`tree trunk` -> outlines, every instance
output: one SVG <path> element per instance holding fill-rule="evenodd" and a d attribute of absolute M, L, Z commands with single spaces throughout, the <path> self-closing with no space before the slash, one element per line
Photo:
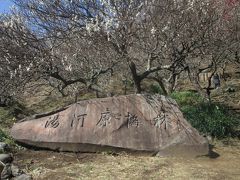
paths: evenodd
<path fill-rule="evenodd" d="M 135 88 L 136 93 L 141 93 L 142 91 L 141 85 L 141 81 L 138 80 L 140 79 L 135 79 L 134 82 L 135 86 L 136 90 Z"/>
<path fill-rule="evenodd" d="M 168 95 L 169 94 L 173 93 L 177 85 L 177 77 L 179 77 L 175 74 L 173 74 L 173 75 L 168 83 L 169 83 L 168 89 L 167 90 Z"/>
<path fill-rule="evenodd" d="M 167 90 L 166 89 L 162 80 L 160 79 L 159 78 L 158 83 L 162 90 L 163 94 L 163 95 L 167 96 L 168 94 Z"/>
<path fill-rule="evenodd" d="M 161 88 L 163 95 L 167 96 L 168 95 L 168 91 L 167 91 L 162 78 L 159 76 L 155 77 L 148 77 L 148 78 L 153 80 L 157 82 Z"/>
<path fill-rule="evenodd" d="M 137 73 L 136 66 L 132 61 L 129 66 L 129 67 L 131 71 L 132 76 L 134 83 L 135 87 L 135 91 L 136 93 L 140 93 L 142 92 L 141 83 L 142 79 L 141 78 Z"/>
<path fill-rule="evenodd" d="M 209 92 L 205 91 L 201 86 L 199 82 L 199 78 L 198 74 L 194 73 L 192 76 L 189 70 L 188 73 L 188 74 L 190 81 L 198 92 L 203 98 L 209 102 Z"/>

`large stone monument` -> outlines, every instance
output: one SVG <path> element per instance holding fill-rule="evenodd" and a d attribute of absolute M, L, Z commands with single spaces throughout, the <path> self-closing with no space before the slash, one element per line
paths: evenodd
<path fill-rule="evenodd" d="M 203 155 L 208 154 L 208 143 L 206 139 L 199 135 L 198 131 L 192 127 L 184 118 L 183 115 L 175 101 L 164 96 L 156 95 L 138 95 L 132 95 L 104 98 L 81 101 L 75 104 L 69 106 L 60 111 L 43 115 L 38 115 L 31 119 L 16 123 L 11 130 L 12 135 L 15 140 L 23 144 L 35 147 L 62 151 L 85 152 L 96 152 L 104 150 L 118 151 L 119 150 L 147 152 L 162 155 Z"/>

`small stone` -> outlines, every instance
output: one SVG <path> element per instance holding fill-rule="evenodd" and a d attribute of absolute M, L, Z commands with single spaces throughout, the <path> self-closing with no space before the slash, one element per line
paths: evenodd
<path fill-rule="evenodd" d="M 9 148 L 8 144 L 4 143 L 5 142 L 0 142 L 0 152 L 5 152 L 9 150 Z"/>
<path fill-rule="evenodd" d="M 209 135 L 207 136 L 206 136 L 209 142 L 212 142 L 213 141 L 213 137 Z"/>
<path fill-rule="evenodd" d="M 7 163 L 9 164 L 5 164 L 5 166 L 1 174 L 1 179 L 4 180 L 8 179 L 12 177 L 11 164 Z"/>
<path fill-rule="evenodd" d="M 0 163 L 0 177 L 1 175 L 1 174 L 5 166 L 1 161 Z"/>
<path fill-rule="evenodd" d="M 8 154 L 0 154 L 0 161 L 5 164 L 10 163 L 14 160 L 13 159 L 12 155 Z"/>
<path fill-rule="evenodd" d="M 19 176 L 24 173 L 23 172 L 23 171 L 18 168 L 17 166 L 13 165 L 11 165 L 11 168 L 12 174 L 14 177 Z"/>
<path fill-rule="evenodd" d="M 225 89 L 225 92 L 227 92 L 231 93 L 236 91 L 235 88 L 231 87 L 229 87 Z"/>
<path fill-rule="evenodd" d="M 21 174 L 21 175 L 13 178 L 13 180 L 32 180 L 32 177 L 29 175 L 25 174 Z"/>

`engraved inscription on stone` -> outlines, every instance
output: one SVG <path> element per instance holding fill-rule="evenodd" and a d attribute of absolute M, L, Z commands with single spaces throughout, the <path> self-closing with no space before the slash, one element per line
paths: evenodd
<path fill-rule="evenodd" d="M 78 115 L 74 114 L 74 117 L 71 122 L 71 127 L 76 126 L 84 127 L 82 126 L 84 126 L 85 116 L 88 114 L 82 114 Z"/>
<path fill-rule="evenodd" d="M 128 112 L 127 117 L 126 115 L 128 125 L 128 129 L 130 127 L 138 127 L 140 124 L 140 122 L 138 118 L 135 114 L 132 114 Z"/>
<path fill-rule="evenodd" d="M 170 123 L 170 122 L 167 121 L 166 114 L 163 112 L 161 112 L 158 116 L 153 119 L 154 125 L 155 127 L 160 128 L 162 127 L 166 130 L 168 127 Z"/>
<path fill-rule="evenodd" d="M 112 114 L 111 112 L 111 116 L 117 120 L 120 120 L 121 118 L 121 114 L 120 113 Z"/>
<path fill-rule="evenodd" d="M 107 125 L 111 123 L 111 121 L 110 123 L 112 116 L 111 118 L 111 113 L 109 109 L 107 107 L 106 111 L 101 113 L 101 115 L 100 119 L 96 125 L 100 127 L 106 127 Z"/>
<path fill-rule="evenodd" d="M 106 111 L 101 113 L 101 116 L 99 120 L 96 125 L 100 127 L 105 127 L 109 124 L 111 124 L 112 119 L 120 120 L 121 118 L 121 114 L 119 113 L 113 113 L 108 109 L 110 108 L 106 108 Z"/>
<path fill-rule="evenodd" d="M 57 114 L 48 118 L 50 119 L 46 122 L 45 127 L 46 128 L 57 128 L 59 125 L 59 120 L 58 122 L 59 114 Z"/>

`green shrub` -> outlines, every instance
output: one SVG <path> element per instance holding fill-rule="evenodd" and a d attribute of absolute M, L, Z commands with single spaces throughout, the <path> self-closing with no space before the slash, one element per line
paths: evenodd
<path fill-rule="evenodd" d="M 27 109 L 24 105 L 16 101 L 15 100 L 13 105 L 12 103 L 11 106 L 4 107 L 0 107 L 0 123 L 1 127 L 11 127 L 15 121 L 17 119 L 21 119 L 29 115 L 30 115 L 31 111 Z"/>
<path fill-rule="evenodd" d="M 230 115 L 223 107 L 215 105 L 211 105 L 204 103 L 203 103 L 196 106 L 190 106 L 188 105 L 181 108 L 186 118 L 191 124 L 194 127 L 204 134 L 207 134 L 217 138 L 232 137 L 236 136 L 236 127 L 240 125 L 237 118 Z"/>
<path fill-rule="evenodd" d="M 182 92 L 175 92 L 171 94 L 171 97 L 176 100 L 179 105 L 182 106 L 191 105 L 195 105 L 200 103 L 203 102 L 203 98 L 201 96 L 194 92 L 188 91 L 184 91 Z"/>
<path fill-rule="evenodd" d="M 8 137 L 6 133 L 1 129 L 0 130 L 0 142 L 4 142 Z"/>
<path fill-rule="evenodd" d="M 162 94 L 162 90 L 160 86 L 155 84 L 151 84 L 150 87 L 150 93 L 154 93 L 155 95 L 155 93 Z"/>
<path fill-rule="evenodd" d="M 14 117 L 9 108 L 2 108 L 1 106 L 0 111 L 0 125 L 3 127 L 7 127 L 12 125 L 13 123 Z"/>
<path fill-rule="evenodd" d="M 173 98 L 177 101 L 185 117 L 191 124 L 194 127 L 202 133 L 213 136 L 214 137 L 220 138 L 229 137 L 233 137 L 237 136 L 237 128 L 240 124 L 238 119 L 237 117 L 230 114 L 226 108 L 220 105 L 215 104 L 211 104 L 204 102 L 200 96 L 193 92 L 176 92 L 171 95 L 172 99 Z"/>
<path fill-rule="evenodd" d="M 0 142 L 4 142 L 12 147 L 17 147 L 17 146 L 14 140 L 7 132 L 2 129 L 1 128 L 0 126 Z"/>

